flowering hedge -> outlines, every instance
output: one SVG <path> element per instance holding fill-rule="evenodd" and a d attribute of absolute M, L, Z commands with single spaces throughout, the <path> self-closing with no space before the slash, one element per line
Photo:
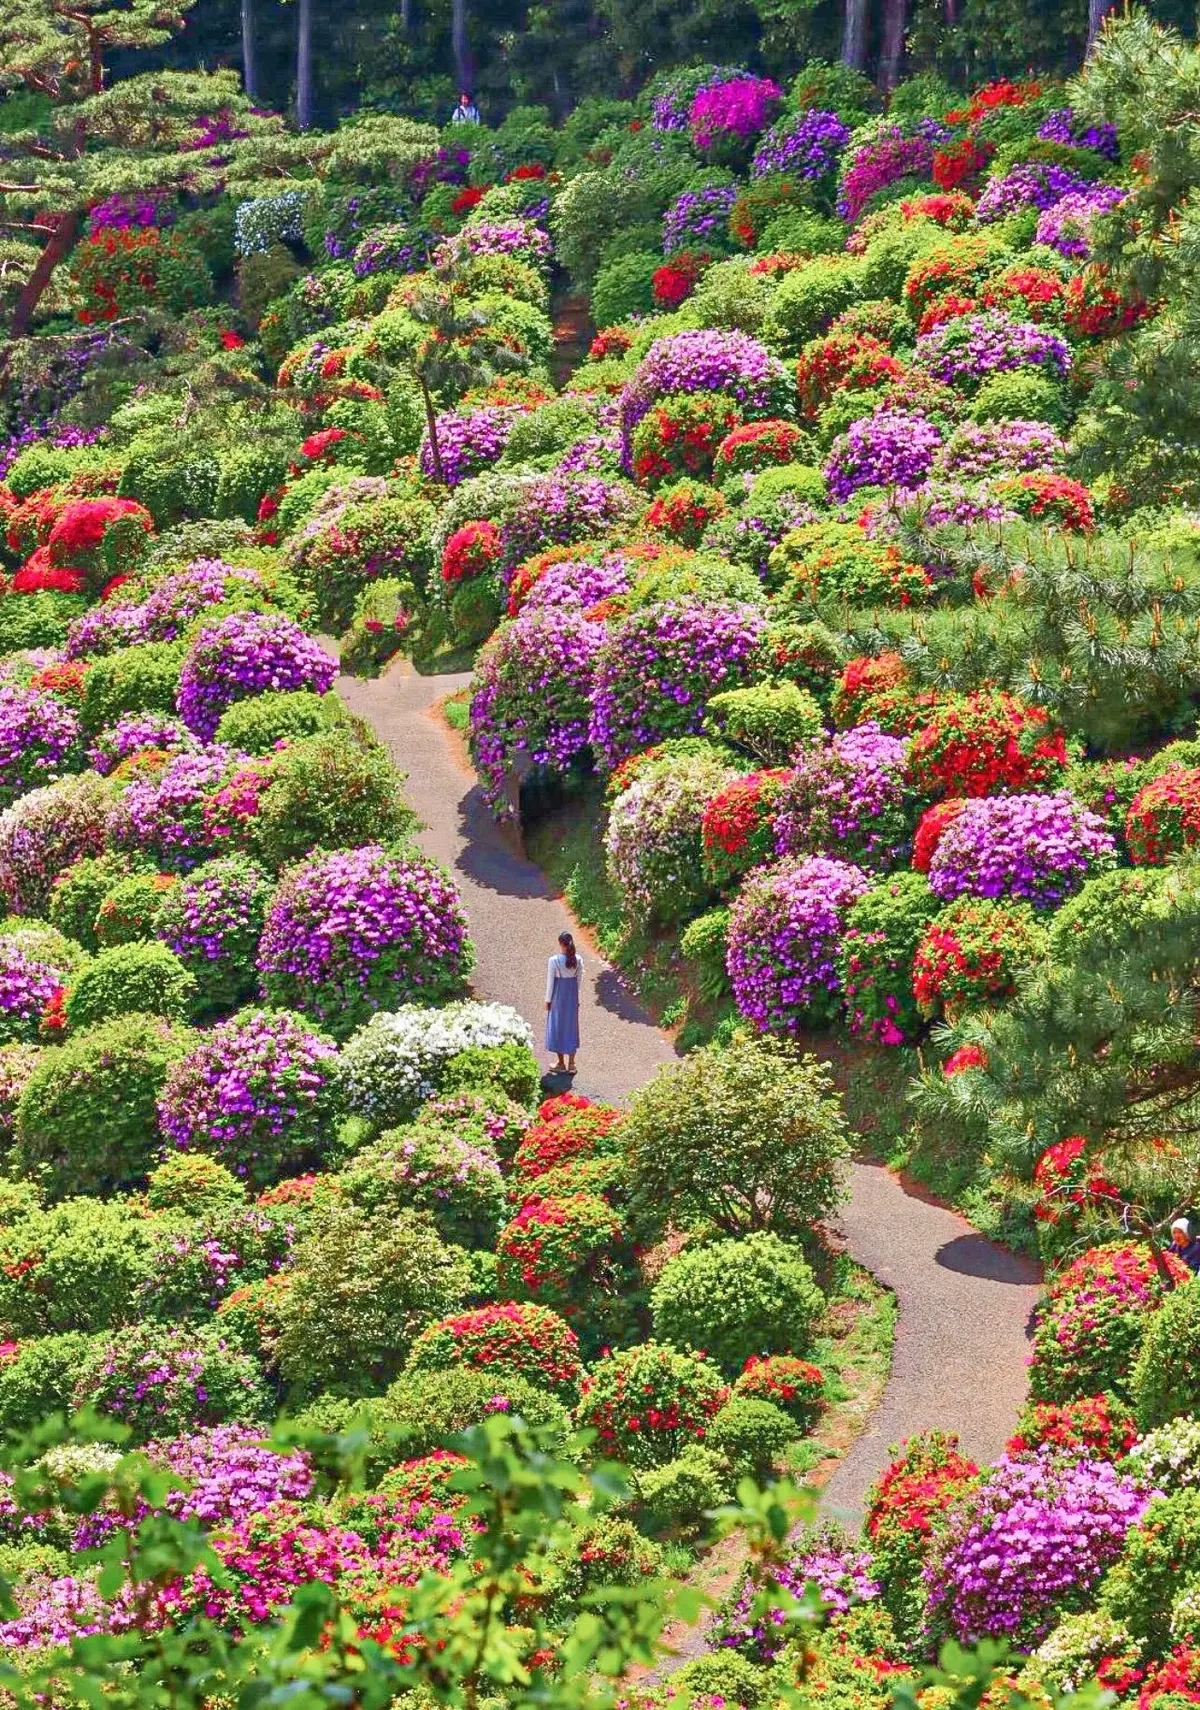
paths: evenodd
<path fill-rule="evenodd" d="M 176 706 L 188 727 L 204 740 L 212 739 L 225 709 L 240 699 L 267 691 L 314 690 L 322 694 L 329 689 L 336 674 L 336 662 L 294 622 L 284 617 L 254 612 L 234 613 L 198 633 L 182 665 Z"/>
<path fill-rule="evenodd" d="M 651 1341 L 598 1360 L 587 1373 L 576 1418 L 579 1425 L 596 1430 L 601 1451 L 636 1468 L 662 1465 L 675 1459 L 690 1442 L 704 1442 L 713 1419 L 729 1393 L 715 1367 L 699 1354 L 688 1354 Z"/>
<path fill-rule="evenodd" d="M 315 854 L 288 871 L 269 905 L 257 959 L 263 994 L 272 1005 L 299 1010 L 327 1026 L 337 1037 L 345 1037 L 377 1010 L 422 998 L 431 1003 L 459 994 L 475 958 L 456 889 L 440 867 L 416 855 L 392 855 L 376 844 L 357 849 Z"/>
<path fill-rule="evenodd" d="M 935 915 L 919 941 L 913 963 L 913 993 L 924 1016 L 942 1013 L 951 1021 L 973 1004 L 982 1004 L 1012 993 L 1018 969 L 1038 958 L 1044 947 L 1044 937 L 1028 904 L 1016 903 L 1003 907 L 991 900 L 963 897 Z"/>
<path fill-rule="evenodd" d="M 415 1339 L 407 1370 L 440 1370 L 461 1366 L 496 1374 L 501 1379 L 520 1376 L 571 1403 L 577 1400 L 582 1374 L 577 1338 L 562 1318 L 547 1307 L 510 1301 L 484 1306 L 430 1325 Z"/>

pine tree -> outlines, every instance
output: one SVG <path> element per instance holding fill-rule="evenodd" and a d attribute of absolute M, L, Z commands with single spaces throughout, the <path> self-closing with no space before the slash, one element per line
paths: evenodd
<path fill-rule="evenodd" d="M 489 331 L 489 314 L 468 302 L 469 286 L 460 271 L 451 266 L 440 270 L 407 308 L 408 315 L 424 330 L 411 355 L 410 367 L 422 395 L 426 418 L 431 460 L 436 481 L 445 481 L 436 421 L 436 402 L 452 403 L 473 386 L 485 384 L 499 373 L 521 366 L 522 360 Z"/>

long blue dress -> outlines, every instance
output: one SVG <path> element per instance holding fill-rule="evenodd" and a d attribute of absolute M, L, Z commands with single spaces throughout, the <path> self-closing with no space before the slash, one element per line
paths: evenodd
<path fill-rule="evenodd" d="M 563 1056 L 572 1056 L 579 1049 L 579 999 L 583 960 L 577 956 L 574 969 L 568 968 L 565 955 L 560 953 L 551 957 L 548 963 L 546 1001 L 551 1005 L 547 1013 L 545 1042 L 547 1051 Z"/>

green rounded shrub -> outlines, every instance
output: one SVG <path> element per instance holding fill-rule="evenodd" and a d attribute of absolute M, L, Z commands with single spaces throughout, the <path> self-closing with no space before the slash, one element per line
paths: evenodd
<path fill-rule="evenodd" d="M 129 1325 L 94 1338 L 77 1372 L 72 1399 L 75 1408 L 88 1406 L 129 1426 L 135 1443 L 183 1435 L 211 1425 L 264 1422 L 270 1415 L 272 1405 L 257 1363 L 210 1325 L 188 1325 L 176 1328 L 154 1323 Z"/>
<path fill-rule="evenodd" d="M 95 1338 L 80 1332 L 69 1332 L 30 1340 L 20 1345 L 13 1359 L 0 1363 L 0 1428 L 5 1434 L 28 1431 L 55 1413 L 69 1415 L 73 1408 L 73 1393 L 78 1372 L 91 1351 Z"/>
<path fill-rule="evenodd" d="M 704 726 L 709 733 L 738 744 L 769 766 L 785 765 L 800 745 L 823 731 L 822 710 L 813 695 L 791 681 L 724 691 L 712 697 L 706 704 Z"/>
<path fill-rule="evenodd" d="M 195 982 L 195 1008 L 198 1013 L 229 1010 L 255 995 L 257 979 L 255 957 L 273 885 L 267 873 L 247 856 L 233 855 L 199 864 L 162 894 L 154 919 L 154 935 L 170 948 Z"/>
<path fill-rule="evenodd" d="M 442 1239 L 467 1248 L 491 1248 L 507 1214 L 507 1197 L 497 1158 L 489 1151 L 463 1141 L 449 1128 L 427 1127 L 386 1131 L 378 1141 L 356 1153 L 336 1178 L 343 1196 L 372 1215 L 383 1210 L 390 1214 L 410 1208 L 428 1213 Z"/>
<path fill-rule="evenodd" d="M 770 1402 L 736 1397 L 726 1403 L 712 1421 L 708 1439 L 710 1446 L 727 1457 L 736 1477 L 768 1478 L 780 1454 L 797 1436 L 797 1428 L 787 1414 Z"/>
<path fill-rule="evenodd" d="M 54 927 L 92 951 L 100 947 L 95 925 L 98 911 L 105 898 L 124 880 L 137 873 L 154 874 L 154 864 L 140 853 L 123 851 L 107 851 L 99 856 L 84 856 L 66 868 L 54 882 L 47 906 L 47 916 Z"/>
<path fill-rule="evenodd" d="M 196 980 L 166 945 L 152 941 L 122 944 L 100 951 L 70 982 L 64 1005 L 68 1025 L 73 1031 L 94 1028 L 124 1015 L 160 1016 L 169 1021 L 185 1022 L 196 994 Z"/>
<path fill-rule="evenodd" d="M 640 1517 L 648 1529 L 657 1532 L 668 1531 L 687 1537 L 705 1529 L 708 1513 L 733 1499 L 733 1484 L 725 1458 L 704 1444 L 696 1443 L 686 1447 L 680 1456 L 660 1466 L 647 1468 L 636 1474 L 634 1488 Z"/>
<path fill-rule="evenodd" d="M 292 743 L 349 724 L 352 718 L 343 702 L 336 696 L 300 690 L 262 694 L 235 702 L 222 715 L 214 740 L 240 752 L 256 756 L 267 756 L 282 742 Z"/>
<path fill-rule="evenodd" d="M 439 1093 L 443 1096 L 474 1094 L 482 1096 L 501 1095 L 518 1105 L 529 1108 L 536 1104 L 540 1094 L 541 1070 L 531 1048 L 522 1042 L 509 1040 L 497 1045 L 467 1047 L 447 1060 L 439 1080 Z"/>
<path fill-rule="evenodd" d="M 1151 1501 L 1140 1522 L 1127 1533 L 1122 1557 L 1109 1571 L 1101 1585 L 1100 1605 L 1155 1652 L 1168 1650 L 1172 1638 L 1170 1620 L 1172 1602 L 1182 1587 L 1200 1581 L 1200 1490 L 1189 1487 Z"/>
<path fill-rule="evenodd" d="M 1167 1293 L 1159 1310 L 1151 1316 L 1133 1369 L 1131 1384 L 1133 1406 L 1140 1428 L 1145 1432 L 1180 1415 L 1193 1415 L 1200 1411 L 1200 1289 L 1191 1280 Z"/>
<path fill-rule="evenodd" d="M 490 1373 L 462 1367 L 449 1370 L 408 1372 L 393 1383 L 377 1406 L 379 1418 L 402 1433 L 403 1448 L 395 1453 L 395 1459 L 422 1456 L 448 1444 L 464 1430 L 499 1412 L 519 1416 L 532 1428 L 548 1428 L 565 1439 L 571 1426 L 565 1407 L 548 1391 L 537 1387 L 516 1375 L 500 1378 Z"/>
<path fill-rule="evenodd" d="M 615 326 L 633 317 L 653 314 L 655 307 L 652 287 L 654 274 L 664 264 L 661 252 L 645 250 L 631 254 L 615 257 L 604 264 L 596 275 L 591 294 L 591 316 L 597 327 Z"/>
<path fill-rule="evenodd" d="M 254 850 L 270 868 L 277 869 L 318 849 L 353 848 L 373 842 L 392 844 L 410 839 L 419 822 L 401 793 L 403 780 L 382 748 L 364 743 L 347 729 L 335 729 L 293 743 L 271 763 L 271 784 L 262 797 L 253 825 Z"/>
<path fill-rule="evenodd" d="M 996 373 L 986 380 L 969 406 L 968 418 L 977 422 L 1020 420 L 1041 420 L 1058 427 L 1065 426 L 1069 411 L 1067 393 L 1061 384 L 1029 370 Z"/>
<path fill-rule="evenodd" d="M 90 602 L 85 595 L 46 590 L 42 590 L 11 599 L 0 600 L 0 655 L 27 649 L 48 649 L 62 646 L 72 622 L 87 610 Z"/>
<path fill-rule="evenodd" d="M 148 871 L 122 877 L 103 895 L 94 919 L 93 931 L 99 947 L 106 950 L 147 941 L 154 937 L 154 922 L 165 892 L 177 882 L 174 876 Z"/>
<path fill-rule="evenodd" d="M 115 723 L 125 714 L 135 712 L 156 712 L 174 716 L 179 676 L 187 650 L 183 642 L 157 642 L 128 647 L 91 661 L 86 676 L 82 714 L 85 728 L 93 734 Z"/>
<path fill-rule="evenodd" d="M 825 1304 L 808 1262 L 795 1246 L 767 1232 L 685 1249 L 667 1262 L 649 1296 L 655 1337 L 683 1349 L 702 1349 L 733 1377 L 752 1355 L 804 1352 L 810 1344 L 816 1322 Z"/>
<path fill-rule="evenodd" d="M 151 1235 L 149 1222 L 125 1204 L 73 1197 L 45 1210 L 34 1210 L 0 1233 L 0 1328 L 6 1341 L 69 1331 L 93 1332 L 129 1321 L 136 1314 L 135 1293 L 150 1269 Z"/>
<path fill-rule="evenodd" d="M 52 1198 L 80 1191 L 106 1194 L 135 1184 L 144 1176 L 159 1145 L 156 1105 L 169 1066 L 185 1054 L 189 1036 L 161 1018 L 135 1013 L 74 1034 L 61 1047 L 43 1057 L 25 1085 L 17 1109 L 16 1157 L 21 1168 L 43 1181 Z"/>
<path fill-rule="evenodd" d="M 147 1202 L 153 1210 L 175 1212 L 187 1217 L 198 1217 L 244 1203 L 246 1196 L 245 1186 L 218 1160 L 203 1152 L 172 1152 L 148 1175 Z"/>

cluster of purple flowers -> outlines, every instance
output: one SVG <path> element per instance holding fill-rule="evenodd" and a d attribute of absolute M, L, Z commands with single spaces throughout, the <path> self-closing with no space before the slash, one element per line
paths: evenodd
<path fill-rule="evenodd" d="M 234 612 L 201 631 L 192 644 L 181 670 L 176 707 L 191 730 L 207 741 L 214 735 L 225 709 L 238 700 L 268 691 L 312 690 L 320 694 L 328 691 L 336 674 L 336 663 L 295 621 L 281 615 L 249 611 Z"/>
<path fill-rule="evenodd" d="M 351 264 L 355 277 L 361 279 L 383 271 L 401 273 L 414 270 L 426 265 L 434 247 L 434 238 L 423 229 L 402 223 L 393 223 L 370 230 L 354 248 Z"/>
<path fill-rule="evenodd" d="M 630 469 L 633 430 L 659 399 L 669 393 L 723 392 L 742 405 L 743 417 L 786 413 L 788 391 L 794 392 L 782 363 L 760 342 L 744 332 L 704 329 L 670 334 L 655 341 L 620 396 L 620 422 L 623 465 Z"/>
<path fill-rule="evenodd" d="M 877 1600 L 881 1588 L 871 1575 L 870 1554 L 832 1536 L 814 1538 L 802 1551 L 772 1570 L 778 1585 L 799 1600 L 810 1586 L 815 1588 L 826 1609 L 844 1614 L 852 1605 Z M 748 1574 L 740 1582 L 720 1624 L 719 1642 L 758 1664 L 770 1663 L 786 1641 L 784 1607 L 778 1604 L 752 1615 L 759 1588 Z"/>
<path fill-rule="evenodd" d="M 780 120 L 763 136 L 756 149 L 750 167 L 751 177 L 756 178 L 778 173 L 791 173 L 806 179 L 819 179 L 834 168 L 849 139 L 850 132 L 835 112 L 809 108 L 805 113 Z"/>
<path fill-rule="evenodd" d="M 748 76 L 744 68 L 714 66 L 688 68 L 656 78 L 650 108 L 652 128 L 657 131 L 680 132 L 687 130 L 692 103 L 698 94 L 708 87 Z"/>
<path fill-rule="evenodd" d="M 744 143 L 763 131 L 784 92 L 769 78 L 743 75 L 717 84 L 709 84 L 696 93 L 689 108 L 688 121 L 694 145 L 706 151 L 723 138 L 735 138 Z"/>
<path fill-rule="evenodd" d="M 91 367 L 115 350 L 133 354 L 135 346 L 124 335 L 109 331 L 90 331 L 55 343 L 55 347 L 39 354 L 39 360 L 6 377 L 5 418 L 9 426 L 9 438 L 0 442 L 0 479 L 20 453 L 35 444 L 88 444 L 101 436 L 104 430 L 54 429 L 53 420 L 83 387 Z"/>
<path fill-rule="evenodd" d="M 536 762 L 564 770 L 587 744 L 592 682 L 596 657 L 605 639 L 604 626 L 589 622 L 565 598 L 547 603 L 549 610 L 527 605 L 513 623 L 501 627 L 482 651 L 477 662 L 469 714 L 473 760 L 485 797 L 496 812 L 505 812 L 508 773 L 519 753 L 526 753 Z M 569 563 L 553 568 L 600 575 L 595 566 Z"/>
<path fill-rule="evenodd" d="M 954 318 L 917 337 L 914 359 L 917 365 L 944 383 L 975 387 L 992 374 L 1027 367 L 1041 369 L 1049 378 L 1064 378 L 1071 367 L 1070 351 L 1064 339 L 1034 322 L 1019 322 L 999 313 Z"/>
<path fill-rule="evenodd" d="M 501 530 L 505 563 L 512 566 L 548 547 L 599 537 L 621 524 L 631 523 L 643 507 L 643 497 L 625 482 L 588 475 L 567 475 L 554 471 L 528 479 L 522 489 L 519 504 L 507 515 Z"/>
<path fill-rule="evenodd" d="M 254 569 L 232 566 L 219 559 L 201 558 L 192 561 L 183 569 L 165 576 L 156 583 L 142 605 L 146 639 L 160 641 L 176 640 L 206 608 L 223 603 L 238 592 L 261 592 L 262 578 Z"/>
<path fill-rule="evenodd" d="M 409 182 L 414 195 L 420 199 L 434 183 L 461 185 L 465 183 L 470 162 L 470 151 L 464 146 L 446 147 L 441 145 L 435 154 L 420 162 L 412 171 Z"/>
<path fill-rule="evenodd" d="M 1071 259 L 1086 259 L 1091 253 L 1090 233 L 1092 223 L 1096 216 L 1107 212 L 1125 200 L 1127 192 L 1113 185 L 1093 184 L 1072 192 L 1061 198 L 1039 216 L 1036 231 L 1036 241 Z"/>
<path fill-rule="evenodd" d="M 703 248 L 715 239 L 719 244 L 723 239 L 729 216 L 737 197 L 736 187 L 732 185 L 708 185 L 700 188 L 683 190 L 663 215 L 663 253 L 668 256 L 684 249 Z"/>
<path fill-rule="evenodd" d="M 792 778 L 785 784 L 775 811 L 775 851 L 779 857 L 813 852 L 813 829 L 849 858 L 871 867 L 889 867 L 904 855 L 910 838 L 914 803 L 904 777 L 909 741 L 886 734 L 872 721 L 828 738 L 818 736 L 794 758 Z"/>
<path fill-rule="evenodd" d="M 225 781 L 240 758 L 231 748 L 216 744 L 173 756 L 156 779 L 136 778 L 125 786 L 112 811 L 108 830 L 114 847 L 144 851 L 153 855 L 164 869 L 187 871 L 207 855 L 209 843 L 205 806 Z"/>
<path fill-rule="evenodd" d="M 34 1042 L 37 1037 L 40 1018 L 47 1004 L 58 989 L 62 987 L 69 969 L 69 959 L 54 954 L 52 945 L 40 933 L 33 937 L 27 930 L 17 930 L 0 937 L 0 1043 L 7 1044 L 17 1041 Z"/>
<path fill-rule="evenodd" d="M 1027 207 L 1045 210 L 1064 196 L 1082 188 L 1087 182 L 1080 174 L 1061 164 L 1050 162 L 1026 162 L 1015 167 L 1008 173 L 989 180 L 977 204 L 976 217 L 980 223 L 994 222 Z"/>
<path fill-rule="evenodd" d="M 1093 124 L 1082 119 L 1069 107 L 1052 111 L 1041 125 L 1037 134 L 1039 138 L 1068 146 L 1092 149 L 1113 162 L 1117 161 L 1120 153 L 1116 127 L 1107 121 Z"/>
<path fill-rule="evenodd" d="M 88 763 L 102 775 L 106 775 L 132 754 L 147 749 L 170 751 L 196 749 L 196 739 L 182 723 L 163 714 L 134 712 L 123 715 L 116 724 L 100 732 L 88 752 Z"/>
<path fill-rule="evenodd" d="M 89 216 L 89 236 L 94 236 L 105 227 L 125 230 L 167 226 L 175 220 L 175 209 L 165 197 L 146 192 L 125 194 L 114 193 L 91 208 Z"/>
<path fill-rule="evenodd" d="M 287 872 L 270 903 L 257 959 L 262 989 L 269 1002 L 314 1016 L 343 1037 L 377 1010 L 419 1000 L 433 1003 L 459 993 L 473 960 L 464 911 L 453 882 L 440 867 L 415 854 L 392 854 L 377 845 L 314 854 Z"/>
<path fill-rule="evenodd" d="M 930 176 L 935 151 L 949 134 L 944 126 L 931 119 L 923 119 L 909 132 L 894 124 L 884 127 L 874 138 L 857 149 L 842 173 L 836 212 L 852 225 L 875 194 L 907 176 L 922 179 Z"/>
<path fill-rule="evenodd" d="M 1048 1449 L 1030 1457 L 1003 1461 L 949 1511 L 941 1540 L 925 1572 L 932 1622 L 964 1642 L 1003 1637 L 1027 1647 L 1042 1639 L 1064 1612 L 1083 1605 L 1089 1592 L 1120 1553 L 1127 1531 L 1141 1519 L 1151 1495 L 1105 1461 L 1061 1461 Z"/>
<path fill-rule="evenodd" d="M 574 474 L 583 473 L 613 475 L 619 472 L 621 451 L 619 434 L 612 432 L 587 435 L 568 449 L 555 467 L 557 474 Z"/>
<path fill-rule="evenodd" d="M 72 708 L 52 694 L 6 682 L 0 685 L 0 807 L 5 806 L 29 790 L 48 783 L 72 770 L 80 760 L 80 721 Z"/>
<path fill-rule="evenodd" d="M 1101 819 L 1079 803 L 1067 790 L 1053 793 L 986 797 L 970 801 L 940 837 L 929 871 L 930 889 L 945 902 L 963 895 L 1026 900 L 1040 907 L 1054 906 L 1078 888 L 1088 876 L 1116 861 L 1116 845 Z"/>
<path fill-rule="evenodd" d="M 854 423 L 832 445 L 825 473 L 832 497 L 840 503 L 848 499 L 857 489 L 867 486 L 897 487 L 908 490 L 915 488 L 927 477 L 943 439 L 936 424 L 917 414 L 885 410 Z"/>
<path fill-rule="evenodd" d="M 510 255 L 536 265 L 548 265 L 552 255 L 552 243 L 547 233 L 529 220 L 516 219 L 504 222 L 481 222 L 466 225 L 453 237 L 444 241 L 435 253 L 434 261 L 438 268 L 482 255 Z"/>
<path fill-rule="evenodd" d="M 957 425 L 933 461 L 934 476 L 953 476 L 965 480 L 977 480 L 999 473 L 1036 470 L 1056 470 L 1061 468 L 1066 452 L 1065 442 L 1049 424 L 1040 421 L 1013 419 L 986 423 L 965 422 Z"/>
<path fill-rule="evenodd" d="M 451 487 L 494 466 L 504 449 L 519 411 L 509 407 L 481 407 L 466 413 L 451 410 L 436 417 L 437 442 L 446 484 Z M 419 460 L 422 472 L 431 479 L 435 474 L 431 444 L 427 431 L 420 445 Z"/>
<path fill-rule="evenodd" d="M 70 622 L 63 650 L 70 660 L 92 658 L 109 654 L 127 646 L 137 645 L 147 639 L 144 611 L 140 605 L 122 605 L 112 600 L 91 606 Z"/>
<path fill-rule="evenodd" d="M 615 626 L 597 655 L 588 737 L 602 764 L 610 770 L 622 759 L 665 738 L 700 731 L 706 701 L 722 689 L 742 685 L 761 645 L 764 619 L 751 605 L 683 599 L 665 602 L 634 613 Z"/>
<path fill-rule="evenodd" d="M 299 1017 L 282 1011 L 246 1010 L 200 1035 L 192 1049 L 169 1069 L 158 1107 L 159 1126 L 170 1145 L 181 1151 L 204 1151 L 216 1156 L 235 1172 L 261 1187 L 318 1159 L 332 1116 L 332 1083 L 338 1052 L 333 1041 L 313 1031 Z"/>
<path fill-rule="evenodd" d="M 837 1007 L 840 984 L 837 969 L 837 954 L 849 908 L 871 887 L 871 876 L 851 863 L 816 855 L 799 862 L 770 867 L 752 874 L 731 906 L 726 964 L 739 1012 L 759 1031 L 791 1035 L 807 1024 L 827 1018 Z"/>
<path fill-rule="evenodd" d="M 207 861 L 168 891 L 156 916 L 155 933 L 197 978 L 200 998 L 209 1003 L 235 1002 L 253 989 L 254 961 L 271 886 L 267 875 L 243 855 Z"/>
<path fill-rule="evenodd" d="M 524 611 L 559 609 L 584 611 L 627 590 L 632 578 L 632 567 L 629 559 L 618 551 L 605 554 L 599 563 L 582 560 L 567 560 L 551 565 L 535 583 L 525 602 Z"/>

